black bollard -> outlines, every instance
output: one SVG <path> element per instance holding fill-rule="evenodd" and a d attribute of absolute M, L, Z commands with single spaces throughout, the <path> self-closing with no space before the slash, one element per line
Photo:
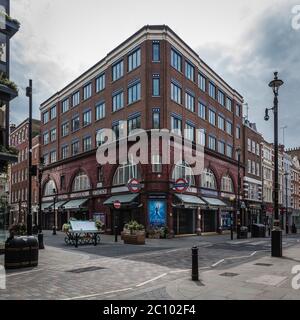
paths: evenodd
<path fill-rule="evenodd" d="M 78 239 L 79 237 L 77 233 L 75 235 L 75 248 L 78 248 Z"/>
<path fill-rule="evenodd" d="M 52 235 L 56 235 L 56 227 L 54 226 L 53 225 L 52 232 L 53 230 Z"/>
<path fill-rule="evenodd" d="M 38 235 L 39 249 L 46 249 L 44 248 L 43 237 L 43 233 L 41 232 L 39 232 Z"/>
<path fill-rule="evenodd" d="M 95 233 L 94 238 L 94 246 L 97 246 L 97 233 Z"/>
<path fill-rule="evenodd" d="M 199 277 L 198 262 L 198 248 L 199 247 L 196 246 L 192 247 L 192 281 L 199 281 Z"/>
<path fill-rule="evenodd" d="M 114 227 L 115 231 L 114 229 L 115 237 L 115 242 L 118 242 L 118 226 L 116 226 Z"/>

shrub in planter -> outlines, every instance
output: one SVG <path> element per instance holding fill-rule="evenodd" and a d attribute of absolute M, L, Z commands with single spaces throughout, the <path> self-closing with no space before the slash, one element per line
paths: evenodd
<path fill-rule="evenodd" d="M 104 226 L 104 223 L 101 221 L 97 221 L 99 220 L 95 221 L 96 229 L 97 227 L 98 231 L 102 231 Z"/>
<path fill-rule="evenodd" d="M 65 223 L 62 227 L 62 231 L 66 233 L 68 232 L 71 227 L 71 225 L 67 223 Z"/>
<path fill-rule="evenodd" d="M 145 230 L 144 226 L 140 224 L 136 221 L 131 221 L 125 225 L 122 234 L 121 232 L 121 237 L 124 241 L 125 244 L 145 244 Z"/>

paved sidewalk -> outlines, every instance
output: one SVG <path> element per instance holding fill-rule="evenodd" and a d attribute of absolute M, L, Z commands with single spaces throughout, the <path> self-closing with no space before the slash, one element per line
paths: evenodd
<path fill-rule="evenodd" d="M 292 273 L 292 268 L 298 264 L 300 269 L 300 245 L 298 245 L 284 250 L 284 258 L 273 258 L 268 256 L 227 269 L 221 269 L 221 260 L 218 270 L 215 269 L 201 272 L 199 276 L 200 282 L 195 282 L 191 281 L 191 276 L 179 279 L 170 283 L 166 289 L 167 294 L 173 299 L 194 300 L 268 300 L 300 300 L 300 289 L 296 290 L 292 288 L 292 279 L 297 275 Z M 300 284 L 300 279 L 297 283 Z"/>

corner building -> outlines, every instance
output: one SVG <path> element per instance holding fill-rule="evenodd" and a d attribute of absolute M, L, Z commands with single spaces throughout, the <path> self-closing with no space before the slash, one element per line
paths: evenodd
<path fill-rule="evenodd" d="M 171 234 L 194 234 L 204 232 L 214 232 L 229 229 L 236 207 L 238 166 L 236 148 L 243 148 L 242 109 L 243 98 L 207 65 L 200 58 L 196 53 L 167 26 L 145 26 L 108 54 L 105 58 L 46 101 L 40 107 L 42 121 L 41 130 L 41 154 L 44 158 L 46 165 L 42 179 L 44 223 L 44 227 L 52 227 L 53 223 L 59 227 L 71 217 L 82 219 L 100 219 L 104 221 L 107 232 L 113 232 L 113 227 L 116 223 L 121 231 L 125 222 L 134 218 L 149 228 L 166 225 Z M 123 165 L 98 165 L 96 158 L 97 146 L 103 143 L 102 128 L 112 128 L 118 137 L 120 130 L 120 121 L 127 121 L 129 131 L 138 127 L 146 130 L 155 129 L 167 129 L 183 133 L 183 129 L 190 129 L 186 138 L 203 145 L 205 149 L 205 168 L 202 175 L 195 176 L 191 175 L 191 169 L 185 162 L 174 165 L 161 164 L 161 154 L 153 155 L 152 165 L 129 164 Z M 186 178 L 190 183 L 190 187 L 184 194 L 179 194 L 171 186 L 178 178 Z M 144 186 L 139 194 L 130 193 L 125 183 L 133 177 L 138 179 Z M 116 199 L 122 203 L 121 209 L 115 211 L 113 204 Z M 244 160 L 242 151 L 240 175 L 243 176 Z M 200 129 L 196 137 L 196 129 Z"/>

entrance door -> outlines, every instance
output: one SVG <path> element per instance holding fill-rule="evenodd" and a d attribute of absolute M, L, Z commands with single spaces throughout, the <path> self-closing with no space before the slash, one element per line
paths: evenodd
<path fill-rule="evenodd" d="M 174 209 L 173 222 L 173 229 L 176 235 L 183 234 L 194 234 L 195 232 L 196 221 L 195 220 L 195 210 L 191 209 Z"/>
<path fill-rule="evenodd" d="M 140 213 L 139 209 L 122 209 L 120 210 L 113 210 L 111 225 L 112 225 L 112 231 L 114 234 L 114 230 L 115 222 L 118 227 L 118 232 L 119 234 L 123 231 L 124 225 L 132 220 L 134 220 L 138 222 L 139 223 L 143 223 L 141 220 Z"/>
<path fill-rule="evenodd" d="M 217 226 L 217 211 L 213 210 L 205 210 L 204 212 L 203 210 L 203 215 L 204 223 L 203 221 L 204 227 L 204 232 L 216 232 Z"/>

